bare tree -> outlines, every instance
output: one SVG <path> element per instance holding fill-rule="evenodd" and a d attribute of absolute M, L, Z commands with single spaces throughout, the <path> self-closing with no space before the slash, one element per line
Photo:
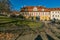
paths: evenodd
<path fill-rule="evenodd" d="M 0 14 L 2 12 L 3 13 L 4 12 L 9 13 L 11 8 L 11 4 L 9 0 L 0 0 Z"/>

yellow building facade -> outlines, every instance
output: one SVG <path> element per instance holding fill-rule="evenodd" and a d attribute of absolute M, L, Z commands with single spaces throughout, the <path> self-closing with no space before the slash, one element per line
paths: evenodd
<path fill-rule="evenodd" d="M 45 21 L 43 20 L 47 21 L 50 20 L 50 16 L 40 16 L 40 20 Z"/>
<path fill-rule="evenodd" d="M 50 12 L 41 12 L 40 15 L 40 20 L 41 20 L 45 21 L 43 20 L 47 21 L 50 20 Z"/>

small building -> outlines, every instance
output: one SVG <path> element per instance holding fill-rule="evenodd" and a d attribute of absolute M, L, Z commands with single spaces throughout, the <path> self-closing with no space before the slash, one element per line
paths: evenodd
<path fill-rule="evenodd" d="M 20 15 L 19 12 L 15 11 L 12 11 L 11 15 L 19 16 Z"/>

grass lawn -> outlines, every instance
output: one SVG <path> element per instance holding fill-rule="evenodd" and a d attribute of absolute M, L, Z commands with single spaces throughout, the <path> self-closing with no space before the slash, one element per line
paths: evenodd
<path fill-rule="evenodd" d="M 14 21 L 14 19 L 4 16 L 0 16 L 0 23 L 2 23 Z"/>
<path fill-rule="evenodd" d="M 27 25 L 31 28 L 33 28 L 42 27 L 43 23 L 41 22 L 31 21 L 27 20 L 24 20 L 20 21 L 16 24 L 21 25 Z"/>
<path fill-rule="evenodd" d="M 42 22 L 38 22 L 29 20 L 22 20 L 18 19 L 20 20 L 15 19 L 17 20 L 3 16 L 0 16 L 0 22 L 1 26 L 0 24 L 0 29 L 3 30 L 5 30 L 7 27 L 9 29 L 10 27 L 10 29 L 15 27 L 19 28 L 17 27 L 18 25 L 21 29 L 22 25 L 21 27 L 22 24 L 24 27 L 27 26 L 30 28 L 35 29 L 37 28 L 42 29 L 43 22 L 42 24 Z M 11 21 L 18 21 L 13 23 L 13 22 L 12 23 L 11 25 L 11 23 L 7 24 L 1 24 L 1 23 L 11 22 Z M 17 23 L 17 24 L 16 25 L 16 23 Z M 24 25 L 25 25 L 26 26 L 24 26 Z"/>

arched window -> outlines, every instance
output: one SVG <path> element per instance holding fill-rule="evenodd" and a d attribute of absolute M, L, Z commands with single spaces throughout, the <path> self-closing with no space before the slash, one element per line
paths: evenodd
<path fill-rule="evenodd" d="M 37 7 L 35 7 L 34 6 L 33 11 L 38 11 Z"/>
<path fill-rule="evenodd" d="M 44 9 L 41 10 L 44 11 Z"/>

